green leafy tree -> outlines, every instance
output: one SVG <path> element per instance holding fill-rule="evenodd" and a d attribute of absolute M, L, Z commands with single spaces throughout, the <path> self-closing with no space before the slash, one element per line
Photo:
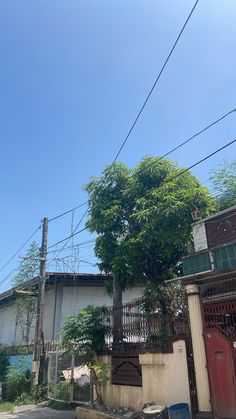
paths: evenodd
<path fill-rule="evenodd" d="M 14 288 L 28 291 L 32 291 L 35 289 L 35 285 L 31 280 L 38 275 L 39 271 L 39 247 L 36 242 L 32 242 L 26 254 L 26 258 L 22 260 L 19 266 L 18 273 L 13 279 L 13 284 Z M 31 327 L 35 317 L 36 307 L 36 298 L 31 296 L 17 296 L 16 305 L 17 303 L 17 324 L 20 328 L 23 342 L 27 344 L 29 343 L 29 339 Z"/>
<path fill-rule="evenodd" d="M 9 365 L 10 365 L 6 351 L 2 348 L 0 348 L 0 383 L 4 381 L 8 370 Z"/>
<path fill-rule="evenodd" d="M 146 157 L 133 169 L 128 169 L 124 164 L 118 163 L 106 167 L 100 178 L 92 178 L 86 186 L 89 197 L 89 218 L 86 227 L 92 232 L 96 232 L 98 236 L 96 240 L 95 251 L 96 255 L 100 261 L 99 265 L 101 270 L 113 274 L 113 307 L 122 305 L 122 290 L 133 285 L 136 281 L 151 282 L 157 285 L 162 284 L 164 280 L 171 278 L 178 273 L 178 262 L 184 254 L 187 245 L 191 239 L 191 227 L 192 221 L 191 212 L 196 206 L 204 217 L 214 212 L 215 202 L 208 190 L 191 174 L 187 172 L 171 180 L 182 171 L 173 161 L 151 157 Z"/>
<path fill-rule="evenodd" d="M 232 206 L 236 205 L 236 160 L 232 161 L 225 161 L 217 168 L 211 171 L 210 179 L 217 195 L 217 201 L 219 210 L 223 210 Z"/>
<path fill-rule="evenodd" d="M 101 389 L 101 384 L 107 380 L 105 368 L 98 360 L 98 354 L 104 346 L 105 340 L 105 336 L 108 332 L 110 328 L 105 322 L 105 317 L 107 313 L 107 307 L 104 306 L 100 307 L 95 307 L 90 305 L 85 308 L 76 316 L 72 316 L 68 318 L 64 326 L 61 330 L 61 338 L 62 336 L 61 346 L 69 352 L 84 355 L 85 363 L 90 369 L 96 389 L 98 404 L 104 404 Z"/>

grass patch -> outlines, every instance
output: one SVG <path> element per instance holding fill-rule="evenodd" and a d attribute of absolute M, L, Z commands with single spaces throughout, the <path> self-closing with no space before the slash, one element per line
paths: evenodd
<path fill-rule="evenodd" d="M 0 412 L 5 412 L 12 413 L 13 409 L 15 406 L 15 404 L 11 402 L 2 402 L 4 403 L 0 403 Z"/>

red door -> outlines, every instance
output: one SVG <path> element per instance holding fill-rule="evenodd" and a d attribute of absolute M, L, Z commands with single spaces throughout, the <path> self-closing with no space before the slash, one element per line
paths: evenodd
<path fill-rule="evenodd" d="M 223 419 L 236 419 L 236 389 L 235 374 L 233 358 L 235 358 L 235 350 L 231 348 L 230 341 L 218 330 L 214 328 L 205 328 L 205 336 L 209 375 L 211 390 L 213 410 L 216 418 Z"/>

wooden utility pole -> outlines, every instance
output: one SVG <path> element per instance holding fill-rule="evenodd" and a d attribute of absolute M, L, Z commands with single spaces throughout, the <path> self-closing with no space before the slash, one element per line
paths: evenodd
<path fill-rule="evenodd" d="M 39 379 L 40 367 L 40 362 L 44 363 L 44 350 L 42 350 L 44 346 L 44 335 L 43 331 L 44 327 L 44 311 L 45 291 L 46 269 L 47 244 L 48 238 L 48 218 L 45 217 L 43 220 L 42 231 L 42 241 L 40 253 L 40 270 L 38 280 L 38 291 L 37 310 L 36 315 L 35 338 L 34 344 L 33 363 L 33 369 L 32 367 L 33 375 L 33 383 L 34 385 L 38 384 Z"/>

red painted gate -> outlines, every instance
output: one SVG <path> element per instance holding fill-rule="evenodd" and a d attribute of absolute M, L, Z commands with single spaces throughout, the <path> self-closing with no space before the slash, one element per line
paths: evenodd
<path fill-rule="evenodd" d="M 220 301 L 219 295 L 217 301 L 205 303 L 203 299 L 203 307 L 205 322 L 205 326 L 204 330 L 207 358 L 212 404 L 215 419 L 236 419 L 236 300 Z M 221 299 L 223 297 L 221 290 Z"/>
<path fill-rule="evenodd" d="M 216 418 L 236 419 L 236 398 L 235 375 L 232 352 L 236 353 L 236 350 L 231 348 L 231 345 L 228 339 L 217 329 L 206 328 L 205 332 L 205 336 L 207 356 L 208 366 L 210 381 L 213 407 L 214 413 Z"/>

